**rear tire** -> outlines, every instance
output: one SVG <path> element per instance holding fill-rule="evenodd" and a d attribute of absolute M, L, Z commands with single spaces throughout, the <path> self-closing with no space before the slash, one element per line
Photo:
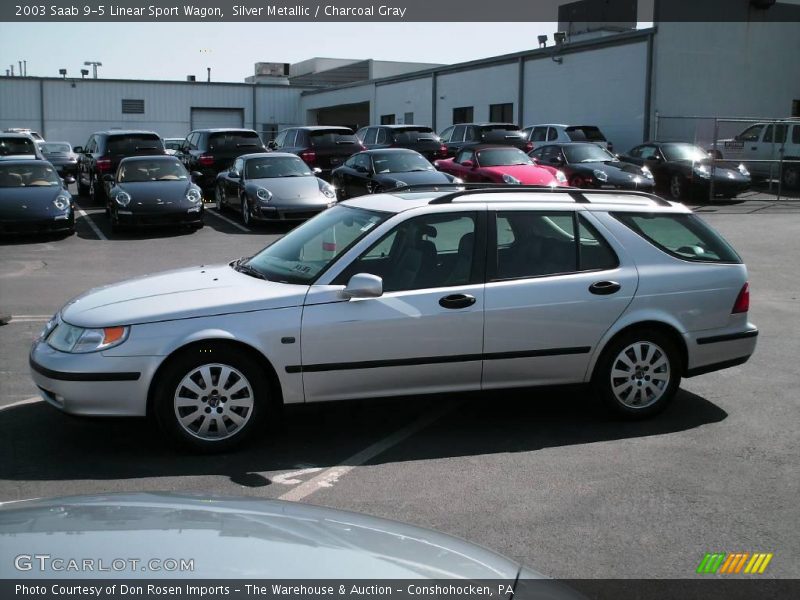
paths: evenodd
<path fill-rule="evenodd" d="M 261 365 L 251 356 L 239 348 L 220 343 L 196 344 L 170 360 L 155 383 L 154 413 L 161 429 L 172 441 L 198 452 L 210 453 L 228 450 L 248 440 L 265 417 L 270 404 L 270 385 Z"/>
<path fill-rule="evenodd" d="M 634 420 L 645 418 L 656 414 L 664 409 L 674 397 L 681 380 L 681 368 L 680 353 L 671 338 L 657 330 L 640 329 L 623 334 L 611 342 L 603 352 L 596 367 L 592 383 L 609 409 L 625 419 Z"/>
<path fill-rule="evenodd" d="M 249 199 L 245 195 L 241 200 L 241 217 L 243 225 L 247 227 L 251 226 L 251 220 Z"/>
<path fill-rule="evenodd" d="M 783 168 L 782 177 L 782 182 L 785 187 L 789 189 L 800 189 L 800 165 L 790 165 Z"/>
<path fill-rule="evenodd" d="M 77 178 L 77 187 L 78 195 L 84 197 L 88 196 L 89 192 L 89 186 L 81 183 L 80 174 L 78 174 Z"/>
<path fill-rule="evenodd" d="M 683 177 L 678 174 L 673 174 L 670 178 L 668 191 L 671 198 L 677 201 L 683 200 L 687 194 L 687 186 Z"/>
<path fill-rule="evenodd" d="M 217 185 L 215 192 L 215 207 L 218 212 L 222 212 L 223 208 L 225 207 L 224 196 L 224 191 L 221 185 Z"/>

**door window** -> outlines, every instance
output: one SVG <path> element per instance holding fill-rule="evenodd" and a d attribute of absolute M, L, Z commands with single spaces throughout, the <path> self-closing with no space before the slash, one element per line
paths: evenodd
<path fill-rule="evenodd" d="M 369 249 L 338 276 L 335 283 L 345 284 L 353 274 L 370 273 L 382 278 L 384 291 L 389 292 L 462 285 L 473 283 L 476 277 L 473 258 L 477 216 L 475 212 L 426 215 L 406 220 L 391 231 Z"/>
<path fill-rule="evenodd" d="M 452 142 L 459 142 L 464 141 L 464 135 L 466 130 L 466 126 L 460 125 L 455 127 L 452 135 L 449 141 Z"/>
<path fill-rule="evenodd" d="M 278 134 L 274 141 L 277 148 L 278 147 L 282 147 L 284 144 L 285 139 L 287 134 L 286 130 L 279 132 Z"/>
<path fill-rule="evenodd" d="M 773 143 L 773 130 L 776 133 L 774 141 L 775 144 L 781 144 L 785 143 L 787 135 L 787 124 L 781 124 L 773 125 L 768 125 L 764 134 L 763 141 L 766 143 Z"/>
<path fill-rule="evenodd" d="M 375 144 L 377 137 L 377 128 L 369 128 L 366 133 L 364 140 L 364 144 Z"/>
<path fill-rule="evenodd" d="M 378 144 L 385 144 L 387 143 L 387 139 L 386 130 L 382 128 L 380 128 L 377 135 L 376 142 Z"/>
<path fill-rule="evenodd" d="M 440 138 L 442 142 L 446 142 L 450 141 L 450 137 L 454 130 L 454 126 L 453 128 L 452 126 L 447 128 L 440 134 Z"/>
<path fill-rule="evenodd" d="M 547 127 L 534 127 L 532 133 L 531 137 L 531 141 L 536 142 L 546 141 L 547 135 Z"/>
<path fill-rule="evenodd" d="M 754 142 L 759 141 L 760 135 L 764 125 L 755 125 L 748 128 L 736 137 L 738 140 L 748 142 Z"/>

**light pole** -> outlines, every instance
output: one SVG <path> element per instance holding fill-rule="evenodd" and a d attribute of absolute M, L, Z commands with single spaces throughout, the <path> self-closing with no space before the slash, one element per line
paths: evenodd
<path fill-rule="evenodd" d="M 102 62 L 98 61 L 85 61 L 84 64 L 86 66 L 92 66 L 93 68 L 93 78 L 97 80 L 97 67 L 102 66 Z"/>

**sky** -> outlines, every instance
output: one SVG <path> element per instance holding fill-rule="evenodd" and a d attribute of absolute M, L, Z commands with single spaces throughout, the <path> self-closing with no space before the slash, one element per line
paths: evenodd
<path fill-rule="evenodd" d="M 448 64 L 499 55 L 538 47 L 537 35 L 547 33 L 551 42 L 557 23 L 159 23 L 95 24 L 73 23 L 0 23 L 0 75 L 13 63 L 17 74 L 19 60 L 26 60 L 28 76 L 59 76 L 59 69 L 66 68 L 70 77 L 79 77 L 84 61 L 101 61 L 97 76 L 107 78 L 185 80 L 186 75 L 192 74 L 205 81 L 207 66 L 212 68 L 212 81 L 240 82 L 253 73 L 255 62 L 296 62 L 317 56 L 327 57 L 437 63 Z"/>

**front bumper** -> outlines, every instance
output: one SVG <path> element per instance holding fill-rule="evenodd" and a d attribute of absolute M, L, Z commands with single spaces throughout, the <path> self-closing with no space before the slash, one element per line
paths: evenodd
<path fill-rule="evenodd" d="M 74 214 L 71 210 L 68 214 L 63 216 L 59 215 L 60 218 L 49 217 L 43 218 L 19 219 L 0 219 L 0 233 L 19 234 L 33 233 L 60 232 L 71 231 L 74 227 Z"/>
<path fill-rule="evenodd" d="M 321 204 L 314 206 L 270 205 L 266 206 L 260 205 L 254 206 L 251 215 L 254 220 L 261 221 L 295 221 L 306 220 L 315 216 L 328 208 L 328 204 Z"/>
<path fill-rule="evenodd" d="M 29 356 L 30 373 L 44 400 L 62 411 L 70 414 L 92 416 L 145 416 L 147 411 L 147 399 L 149 384 L 158 366 L 160 358 L 143 356 L 131 357 L 105 357 L 102 352 L 85 354 L 69 354 L 58 351 L 41 341 L 35 341 Z"/>
<path fill-rule="evenodd" d="M 200 225 L 203 221 L 203 208 L 201 205 L 198 210 L 190 212 L 185 209 L 170 211 L 130 211 L 123 209 L 116 209 L 116 215 L 120 224 L 126 226 L 155 226 L 178 225 Z"/>

